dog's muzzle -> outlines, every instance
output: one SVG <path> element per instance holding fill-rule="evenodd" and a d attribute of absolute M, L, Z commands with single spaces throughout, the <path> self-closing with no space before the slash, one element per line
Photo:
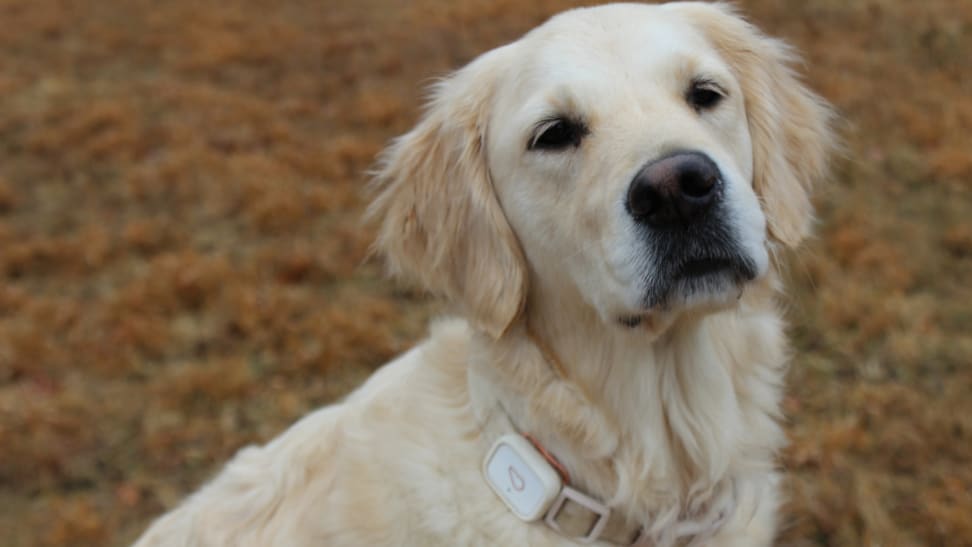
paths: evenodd
<path fill-rule="evenodd" d="M 638 226 L 652 258 L 651 271 L 645 273 L 646 285 L 645 305 L 651 307 L 677 302 L 679 298 L 705 293 L 714 295 L 732 290 L 757 276 L 757 265 L 742 249 L 724 196 L 726 183 L 720 169 L 708 155 L 697 151 L 680 151 L 649 162 L 635 176 L 629 186 L 625 200 L 626 209 Z"/>

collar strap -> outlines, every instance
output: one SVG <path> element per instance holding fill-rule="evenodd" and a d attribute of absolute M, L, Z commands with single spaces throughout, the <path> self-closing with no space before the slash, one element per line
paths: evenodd
<path fill-rule="evenodd" d="M 517 517 L 527 522 L 543 521 L 548 527 L 565 537 L 581 543 L 605 542 L 624 547 L 654 547 L 657 543 L 639 522 L 632 522 L 603 503 L 571 486 L 564 467 L 532 437 L 514 433 L 504 435 L 495 442 L 483 462 L 483 474 L 489 486 Z M 676 539 L 676 545 L 696 545 L 709 539 L 718 532 L 734 509 L 737 494 L 733 485 L 731 505 L 723 510 L 714 521 L 692 531 L 684 530 Z"/>

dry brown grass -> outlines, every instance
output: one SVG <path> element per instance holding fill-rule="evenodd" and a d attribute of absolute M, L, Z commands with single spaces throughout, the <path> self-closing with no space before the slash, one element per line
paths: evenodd
<path fill-rule="evenodd" d="M 490 47 L 509 41 L 571 1 L 395 2 L 386 0 L 251 2 L 0 0 L 0 527 L 5 545 L 120 545 L 129 542 L 152 517 L 196 487 L 242 444 L 268 439 L 309 410 L 333 400 L 422 334 L 431 305 L 386 283 L 366 255 L 371 233 L 360 224 L 363 173 L 385 141 L 414 122 L 425 82 Z M 782 545 L 972 545 L 972 214 L 972 5 L 962 0 L 815 0 L 749 0 L 741 5 L 762 27 L 795 43 L 806 54 L 808 80 L 844 114 L 848 158 L 838 164 L 834 183 L 819 196 L 820 236 L 791 264 L 791 314 L 796 350 L 785 407 L 792 442 L 784 457 L 790 496 Z"/>

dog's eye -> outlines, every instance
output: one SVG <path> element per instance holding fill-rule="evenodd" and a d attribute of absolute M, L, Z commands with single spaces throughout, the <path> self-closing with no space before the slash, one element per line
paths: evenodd
<path fill-rule="evenodd" d="M 704 80 L 695 80 L 691 85 L 686 93 L 686 100 L 688 104 L 698 111 L 706 110 L 714 108 L 725 96 L 724 91 L 716 84 L 710 81 Z"/>
<path fill-rule="evenodd" d="M 539 124 L 528 147 L 529 150 L 548 150 L 555 151 L 578 146 L 588 130 L 582 123 L 563 118 L 554 118 L 543 122 Z"/>

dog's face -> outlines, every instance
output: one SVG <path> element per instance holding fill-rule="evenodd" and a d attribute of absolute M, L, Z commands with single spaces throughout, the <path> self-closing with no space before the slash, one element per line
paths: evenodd
<path fill-rule="evenodd" d="M 391 148 L 378 181 L 384 187 L 374 209 L 386 219 L 379 242 L 398 269 L 417 276 L 426 286 L 463 302 L 472 318 L 498 336 L 518 314 L 531 279 L 557 294 L 576 293 L 607 322 L 634 325 L 647 315 L 731 305 L 747 284 L 767 274 L 773 244 L 795 245 L 805 234 L 811 213 L 805 189 L 821 173 L 829 137 L 826 108 L 791 75 L 784 48 L 719 6 L 683 3 L 658 6 L 625 4 L 571 11 L 552 19 L 517 42 L 484 55 L 440 85 L 425 121 Z"/>
<path fill-rule="evenodd" d="M 645 6 L 615 6 L 604 9 L 567 12 L 530 34 L 507 52 L 509 67 L 501 76 L 488 122 L 487 155 L 490 173 L 501 203 L 529 261 L 543 281 L 565 275 L 606 321 L 633 322 L 650 311 L 734 302 L 743 284 L 765 273 L 769 265 L 765 219 L 752 183 L 753 154 L 741 84 L 730 66 L 699 30 L 675 10 Z"/>

